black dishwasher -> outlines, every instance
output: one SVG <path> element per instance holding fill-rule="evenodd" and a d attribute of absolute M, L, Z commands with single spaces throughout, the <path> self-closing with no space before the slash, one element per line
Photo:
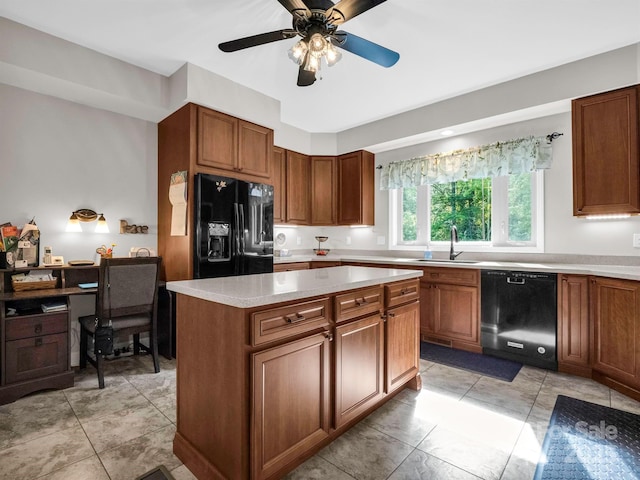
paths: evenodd
<path fill-rule="evenodd" d="M 482 270 L 481 275 L 481 341 L 483 353 L 547 369 L 557 370 L 556 346 L 557 314 L 557 275 L 536 272 L 496 271 Z"/>

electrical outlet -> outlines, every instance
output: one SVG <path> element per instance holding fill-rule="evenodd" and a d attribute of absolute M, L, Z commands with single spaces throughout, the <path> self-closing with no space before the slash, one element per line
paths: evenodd
<path fill-rule="evenodd" d="M 351 245 L 351 238 L 352 237 L 348 236 L 346 238 L 346 245 Z"/>
<path fill-rule="evenodd" d="M 633 247 L 636 248 L 640 248 L 640 234 L 633 234 Z"/>
<path fill-rule="evenodd" d="M 296 241 L 298 246 L 300 246 L 302 243 L 302 238 L 299 236 L 298 235 Z"/>
<path fill-rule="evenodd" d="M 377 244 L 380 245 L 385 245 L 385 237 L 383 236 L 378 236 L 377 239 Z"/>

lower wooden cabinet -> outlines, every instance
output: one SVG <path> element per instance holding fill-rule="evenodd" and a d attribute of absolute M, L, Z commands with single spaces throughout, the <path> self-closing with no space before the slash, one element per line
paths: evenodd
<path fill-rule="evenodd" d="M 251 433 L 252 445 L 252 466 L 254 479 L 266 479 L 291 462 L 298 456 L 329 436 L 330 422 L 330 342 L 328 334 L 317 334 L 257 353 L 253 355 L 253 398 L 254 420 Z"/>
<path fill-rule="evenodd" d="M 382 316 L 378 313 L 336 327 L 335 344 L 335 427 L 337 428 L 353 419 L 380 401 L 383 395 L 384 341 L 384 324 Z"/>
<path fill-rule="evenodd" d="M 279 272 L 299 270 L 305 270 L 310 268 L 309 262 L 290 262 L 287 263 L 274 264 L 273 271 L 275 272 Z"/>
<path fill-rule="evenodd" d="M 590 311 L 592 327 L 592 357 L 591 361 L 595 378 L 610 386 L 624 386 L 636 390 L 635 398 L 637 398 L 640 390 L 640 282 L 598 277 L 592 277 L 590 287 Z"/>
<path fill-rule="evenodd" d="M 558 367 L 559 371 L 583 376 L 590 377 L 591 373 L 589 353 L 589 278 L 585 275 L 568 275 L 564 274 L 559 276 L 558 301 L 558 327 L 557 336 Z"/>
<path fill-rule="evenodd" d="M 469 286 L 421 282 L 421 334 L 424 340 L 446 344 L 456 348 L 475 351 L 480 351 L 479 326 L 479 311 L 478 288 Z"/>
<path fill-rule="evenodd" d="M 386 322 L 385 339 L 386 347 L 385 392 L 390 393 L 403 386 L 411 379 L 416 377 L 419 371 L 419 359 L 420 341 L 419 337 L 420 305 L 415 301 L 409 304 L 390 309 L 386 313 Z"/>

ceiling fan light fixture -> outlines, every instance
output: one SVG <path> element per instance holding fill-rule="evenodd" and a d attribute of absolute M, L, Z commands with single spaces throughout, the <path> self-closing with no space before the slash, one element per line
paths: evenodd
<path fill-rule="evenodd" d="M 296 64 L 301 65 L 304 61 L 308 50 L 308 46 L 304 40 L 300 40 L 288 51 L 288 55 L 291 60 Z"/>
<path fill-rule="evenodd" d="M 328 41 L 319 33 L 313 33 L 309 39 L 309 50 L 312 55 L 318 58 L 323 57 L 326 53 Z"/>
<path fill-rule="evenodd" d="M 340 60 L 342 56 L 341 52 L 336 49 L 332 43 L 328 42 L 327 46 L 325 58 L 328 66 L 330 67 L 336 64 Z"/>

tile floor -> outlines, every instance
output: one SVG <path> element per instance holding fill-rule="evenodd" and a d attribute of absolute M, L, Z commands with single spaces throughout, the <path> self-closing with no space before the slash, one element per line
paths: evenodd
<path fill-rule="evenodd" d="M 526 479 L 532 477 L 556 396 L 562 394 L 640 414 L 640 404 L 593 381 L 525 366 L 514 381 L 509 383 L 422 360 L 423 389 L 419 392 L 405 390 L 288 475 L 287 480 L 310 479 L 336 480 L 413 479 Z M 107 363 L 106 389 L 98 390 L 96 373 L 91 367 L 76 376 L 74 388 L 39 393 L 0 407 L 0 480 L 130 480 L 160 464 L 164 465 L 177 480 L 186 480 L 195 478 L 172 452 L 172 440 L 175 430 L 175 362 L 161 359 L 161 373 L 154 375 L 149 357 L 132 357 Z"/>

